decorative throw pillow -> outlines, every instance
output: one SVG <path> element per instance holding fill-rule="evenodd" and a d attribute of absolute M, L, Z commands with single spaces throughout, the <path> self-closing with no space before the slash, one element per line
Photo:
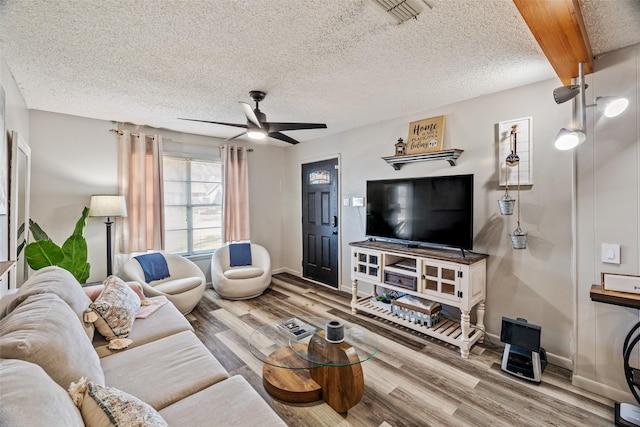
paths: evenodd
<path fill-rule="evenodd" d="M 233 244 L 229 244 L 230 267 L 243 266 L 247 266 L 252 264 L 251 245 L 250 243 L 237 243 Z"/>
<path fill-rule="evenodd" d="M 114 349 L 126 348 L 131 344 L 131 340 L 127 339 L 133 325 L 136 314 L 141 305 L 140 299 L 132 289 L 121 279 L 115 276 L 110 276 L 105 282 L 103 291 L 97 299 L 89 305 L 89 309 L 85 316 L 85 320 L 94 322 L 97 329 L 110 343 L 109 348 Z"/>
<path fill-rule="evenodd" d="M 82 288 L 85 293 L 90 299 L 93 302 L 98 298 L 104 289 L 104 284 L 98 284 L 100 285 L 85 286 Z M 136 294 L 137 294 L 141 301 L 142 305 L 145 305 L 145 302 L 147 299 L 143 292 L 142 286 L 137 282 L 133 281 L 126 282 Z"/>
<path fill-rule="evenodd" d="M 86 378 L 81 378 L 79 382 L 70 384 L 68 392 L 73 401 L 80 410 L 86 427 L 107 427 L 111 426 L 120 427 L 136 426 L 143 427 L 168 427 L 168 425 L 156 410 L 146 403 L 135 397 L 116 388 L 102 386 L 86 380 Z"/>

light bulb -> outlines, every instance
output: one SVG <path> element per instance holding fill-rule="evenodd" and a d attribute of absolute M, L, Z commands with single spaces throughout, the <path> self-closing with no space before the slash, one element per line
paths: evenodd
<path fill-rule="evenodd" d="M 266 132 L 264 130 L 260 129 L 252 129 L 247 132 L 247 136 L 252 139 L 258 140 L 262 140 L 266 138 L 267 136 Z"/>
<path fill-rule="evenodd" d="M 615 117 L 625 111 L 629 103 L 629 102 L 626 98 L 614 97 L 599 97 L 595 100 L 598 109 L 607 117 Z"/>
<path fill-rule="evenodd" d="M 555 139 L 555 145 L 556 149 L 561 150 L 570 150 L 574 148 L 586 140 L 586 135 L 581 131 L 576 131 L 562 128 L 558 133 Z"/>

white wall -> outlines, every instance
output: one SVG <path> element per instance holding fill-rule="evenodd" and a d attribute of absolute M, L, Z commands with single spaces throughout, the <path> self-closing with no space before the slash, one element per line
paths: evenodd
<path fill-rule="evenodd" d="M 488 253 L 488 284 L 485 322 L 489 333 L 499 336 L 502 316 L 523 317 L 542 326 L 542 344 L 548 351 L 554 363 L 570 367 L 572 354 L 571 207 L 571 153 L 555 151 L 552 141 L 559 128 L 569 125 L 571 118 L 571 104 L 555 105 L 551 91 L 561 83 L 555 79 L 454 104 L 300 144 L 287 150 L 286 231 L 283 235 L 285 247 L 285 264 L 290 271 L 300 274 L 302 251 L 301 224 L 301 163 L 339 154 L 341 161 L 341 199 L 365 195 L 367 180 L 389 178 L 471 173 L 475 175 L 474 251 Z M 530 233 L 527 250 L 513 250 L 507 234 L 516 228 L 516 216 L 500 216 L 497 201 L 504 192 L 498 185 L 498 176 L 495 127 L 497 122 L 533 116 L 533 186 L 521 192 L 522 228 Z M 450 167 L 446 161 L 425 162 L 406 165 L 399 171 L 395 171 L 380 157 L 393 155 L 395 143 L 399 137 L 406 139 L 410 122 L 438 115 L 446 115 L 444 148 L 459 148 L 465 150 L 455 167 Z M 348 242 L 364 239 L 365 208 L 341 207 L 341 289 L 350 293 L 350 259 Z"/>
<path fill-rule="evenodd" d="M 576 151 L 577 191 L 577 323 L 577 342 L 573 382 L 577 385 L 618 400 L 635 403 L 624 378 L 622 351 L 624 339 L 630 328 L 640 320 L 638 310 L 590 301 L 589 291 L 592 285 L 600 283 L 600 272 L 639 275 L 640 268 L 640 143 L 640 45 L 604 55 L 595 61 L 595 73 L 587 76 L 587 99 L 589 103 L 597 96 L 623 96 L 630 100 L 629 108 L 619 117 L 606 119 L 594 108 L 588 108 L 587 139 Z M 601 263 L 601 243 L 618 243 L 621 247 L 621 265 Z M 639 367 L 637 351 L 632 360 Z"/>
<path fill-rule="evenodd" d="M 8 145 L 5 147 L 7 158 L 9 157 L 8 142 L 12 131 L 16 131 L 23 136 L 25 141 L 29 143 L 29 116 L 25 101 L 22 96 L 21 92 L 0 52 L 0 84 L 3 88 L 5 93 L 5 127 L 6 131 L 4 140 Z M 0 215 L 0 260 L 5 260 L 9 259 L 8 248 L 8 215 Z M 0 173 L 6 178 L 3 182 L 8 186 L 5 189 L 5 194 L 9 194 L 9 175 L 8 165 L 0 160 Z M 9 281 L 7 272 L 0 279 L 0 297 L 8 290 Z"/>
<path fill-rule="evenodd" d="M 41 111 L 32 110 L 30 114 L 32 159 L 32 189 L 31 218 L 38 222 L 56 243 L 61 244 L 71 234 L 84 206 L 88 206 L 91 194 L 117 194 L 117 144 L 116 135 L 108 130 L 117 127 L 111 122 Z M 266 247 L 272 255 L 273 268 L 281 268 L 282 264 L 280 257 L 282 217 L 279 213 L 283 195 L 278 189 L 282 188 L 284 179 L 283 164 L 283 149 L 279 147 L 259 145 L 250 145 L 255 150 L 249 154 L 252 240 Z M 92 267 L 89 281 L 102 280 L 106 274 L 106 227 L 99 218 L 89 218 L 85 234 L 89 248 L 89 261 Z M 198 145 L 206 144 L 217 152 L 221 139 L 156 130 L 165 137 Z M 197 262 L 208 274 L 209 263 L 205 260 Z M 145 133 L 155 133 L 146 128 Z"/>

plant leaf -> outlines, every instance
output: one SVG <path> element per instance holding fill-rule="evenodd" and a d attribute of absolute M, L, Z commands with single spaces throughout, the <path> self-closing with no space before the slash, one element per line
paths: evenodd
<path fill-rule="evenodd" d="M 71 272 L 75 277 L 78 272 L 82 272 L 87 264 L 87 246 L 86 239 L 80 235 L 72 235 L 63 243 L 62 250 L 64 254 L 64 258 L 59 266 Z"/>
<path fill-rule="evenodd" d="M 18 228 L 17 233 L 17 237 L 20 238 L 24 232 L 25 230 L 25 223 L 23 222 Z"/>
<path fill-rule="evenodd" d="M 47 240 L 51 240 L 48 236 L 36 222 L 30 219 L 29 220 L 30 226 L 30 230 L 35 240 L 36 241 Z"/>
<path fill-rule="evenodd" d="M 84 208 L 81 217 L 77 222 L 74 229 L 72 236 L 82 236 L 84 232 L 85 226 L 86 228 L 86 223 L 89 212 L 89 208 L 85 207 Z"/>
<path fill-rule="evenodd" d="M 47 266 L 58 265 L 62 262 L 65 256 L 61 248 L 50 240 L 40 240 L 28 244 L 25 248 L 25 254 L 27 262 L 32 269 L 37 270 Z"/>
<path fill-rule="evenodd" d="M 19 244 L 17 248 L 17 252 L 16 257 L 19 257 L 22 251 L 26 244 L 26 240 L 23 239 Z"/>
<path fill-rule="evenodd" d="M 77 272 L 77 273 L 73 275 L 75 276 L 79 283 L 83 284 L 84 282 L 85 284 L 88 279 L 90 274 L 90 264 L 86 262 L 82 269 Z"/>

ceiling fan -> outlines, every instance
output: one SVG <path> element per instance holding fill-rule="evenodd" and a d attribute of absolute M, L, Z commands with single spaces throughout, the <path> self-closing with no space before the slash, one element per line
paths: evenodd
<path fill-rule="evenodd" d="M 239 102 L 242 106 L 247 119 L 247 124 L 238 124 L 203 120 L 182 118 L 179 120 L 185 120 L 245 128 L 245 131 L 226 140 L 231 140 L 237 138 L 245 134 L 250 138 L 259 140 L 264 139 L 268 136 L 291 144 L 298 144 L 298 141 L 280 132 L 283 131 L 308 129 L 318 129 L 327 128 L 326 124 L 322 123 L 296 123 L 270 122 L 266 121 L 266 115 L 260 111 L 259 104 L 266 97 L 266 93 L 261 91 L 250 91 L 249 95 L 255 103 L 255 109 L 245 102 Z"/>

